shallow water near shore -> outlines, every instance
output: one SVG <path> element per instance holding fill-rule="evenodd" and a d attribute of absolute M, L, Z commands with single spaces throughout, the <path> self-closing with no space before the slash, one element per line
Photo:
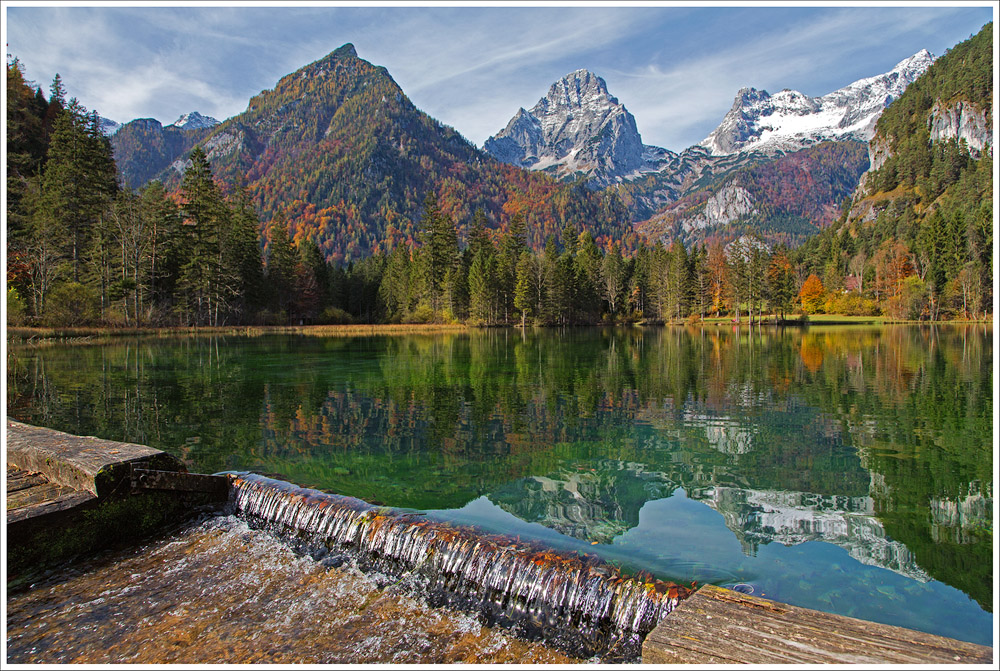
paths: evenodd
<path fill-rule="evenodd" d="M 347 566 L 331 567 L 292 552 L 287 545 L 231 516 L 219 516 L 202 521 L 172 536 L 129 551 L 87 562 L 7 599 L 7 661 L 11 663 L 137 664 L 268 663 L 272 664 L 419 663 L 582 663 L 542 644 L 518 640 L 502 628 L 481 627 L 474 616 L 431 607 L 408 593 L 404 585 Z"/>
<path fill-rule="evenodd" d="M 73 433 L 152 445 L 181 457 L 194 472 L 252 470 L 306 486 L 539 542 L 563 551 L 593 554 L 627 572 L 647 571 L 658 579 L 735 586 L 778 601 L 990 645 L 993 631 L 993 455 L 992 326 L 975 326 L 813 327 L 798 329 L 667 328 L 521 332 L 514 330 L 345 338 L 289 336 L 128 339 L 99 346 L 11 347 L 8 363 L 8 413 L 16 419 Z"/>

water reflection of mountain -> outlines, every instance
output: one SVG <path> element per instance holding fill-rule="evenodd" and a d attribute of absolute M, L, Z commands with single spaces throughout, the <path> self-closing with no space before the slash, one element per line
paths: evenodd
<path fill-rule="evenodd" d="M 775 542 L 790 546 L 810 541 L 821 541 L 840 546 L 861 563 L 885 568 L 924 583 L 931 578 L 917 564 L 913 555 L 904 544 L 887 537 L 881 524 L 874 516 L 874 500 L 868 497 L 825 496 L 800 492 L 745 490 L 727 487 L 715 487 L 701 492 L 691 498 L 700 499 L 722 515 L 728 528 L 737 536 L 746 553 L 755 555 L 760 545 Z"/>
<path fill-rule="evenodd" d="M 608 460 L 602 460 L 591 464 L 578 464 L 575 470 L 565 470 L 545 476 L 532 476 L 520 479 L 503 486 L 487 495 L 491 501 L 522 520 L 538 523 L 572 537 L 590 542 L 609 543 L 617 536 L 638 525 L 640 508 L 648 501 L 669 496 L 676 487 L 663 473 L 647 470 L 646 465 Z"/>
<path fill-rule="evenodd" d="M 821 541 L 840 546 L 861 563 L 882 567 L 923 582 L 931 579 L 917 564 L 913 555 L 904 544 L 888 538 L 876 517 L 874 500 L 867 496 L 836 496 L 799 492 L 752 490 L 723 486 L 706 486 L 687 493 L 690 498 L 701 501 L 721 514 L 727 526 L 739 540 L 746 555 L 756 554 L 759 546 L 774 542 L 789 546 L 811 541 Z M 509 483 L 487 496 L 492 502 L 523 520 L 540 524 L 566 535 L 590 542 L 609 543 L 617 536 L 638 525 L 640 508 L 648 501 L 669 496 L 677 487 L 666 474 L 650 470 L 643 464 L 602 460 L 543 476 L 532 476 Z"/>

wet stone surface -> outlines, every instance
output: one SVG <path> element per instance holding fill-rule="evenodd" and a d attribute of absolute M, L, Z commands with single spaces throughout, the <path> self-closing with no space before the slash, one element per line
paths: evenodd
<path fill-rule="evenodd" d="M 580 662 L 539 644 L 519 640 L 503 629 L 482 627 L 472 616 L 429 606 L 405 594 L 405 587 L 358 571 L 347 564 L 335 566 L 293 553 L 286 545 L 228 515 L 201 521 L 172 536 L 122 554 L 112 555 L 59 572 L 28 590 L 7 596 L 7 662 L 16 663 L 569 663 Z"/>

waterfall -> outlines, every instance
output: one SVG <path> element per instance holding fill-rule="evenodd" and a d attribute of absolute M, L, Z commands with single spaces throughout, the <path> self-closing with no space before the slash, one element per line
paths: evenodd
<path fill-rule="evenodd" d="M 353 556 L 361 567 L 404 578 L 434 605 L 446 605 L 481 614 L 488 624 L 504 625 L 529 638 L 541 638 L 569 652 L 582 656 L 600 655 L 604 661 L 637 657 L 643 639 L 691 590 L 671 582 L 623 576 L 618 569 L 591 556 L 557 552 L 506 537 L 483 534 L 469 528 L 455 527 L 410 514 L 377 507 L 350 497 L 329 494 L 253 474 L 233 474 L 230 499 L 236 513 L 253 522 L 335 554 Z"/>

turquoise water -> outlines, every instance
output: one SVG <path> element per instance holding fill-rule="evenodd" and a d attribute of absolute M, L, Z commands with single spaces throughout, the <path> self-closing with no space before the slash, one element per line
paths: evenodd
<path fill-rule="evenodd" d="M 816 327 L 782 330 L 685 329 L 495 330 L 430 335 L 342 338 L 300 336 L 155 338 L 97 344 L 8 348 L 8 414 L 15 419 L 75 433 L 148 444 L 175 453 L 194 471 L 254 470 L 300 484 L 539 541 L 558 548 L 592 552 L 629 570 L 646 570 L 663 579 L 733 586 L 788 603 L 991 645 L 993 626 L 992 474 L 993 458 L 992 328 L 982 327 Z"/>

